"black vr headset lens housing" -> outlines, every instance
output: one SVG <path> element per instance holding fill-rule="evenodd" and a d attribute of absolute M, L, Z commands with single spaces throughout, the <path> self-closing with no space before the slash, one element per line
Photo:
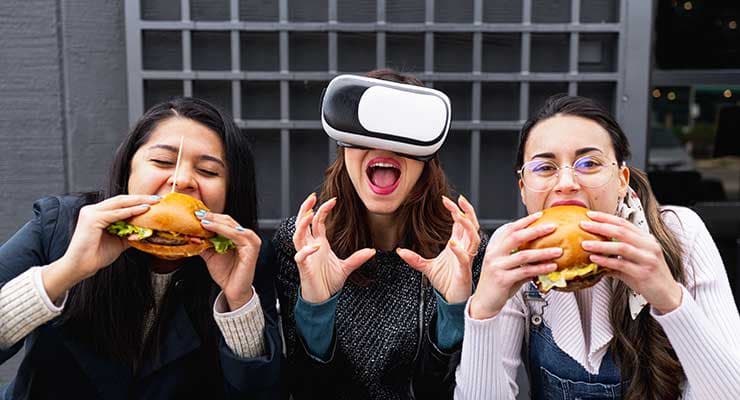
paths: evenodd
<path fill-rule="evenodd" d="M 449 100 L 445 94 L 434 89 L 370 78 L 351 75 L 340 75 L 331 81 L 324 92 L 321 111 L 322 125 L 327 134 L 341 145 L 348 147 L 371 148 L 392 151 L 407 157 L 423 160 L 431 159 L 442 145 L 446 138 L 450 123 L 451 109 Z"/>

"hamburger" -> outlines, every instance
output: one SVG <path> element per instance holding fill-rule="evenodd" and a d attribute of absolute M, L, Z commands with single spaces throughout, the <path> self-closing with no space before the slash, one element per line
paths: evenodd
<path fill-rule="evenodd" d="M 529 226 L 535 226 L 550 223 L 556 224 L 557 228 L 550 234 L 525 244 L 520 249 L 535 249 L 553 247 L 559 247 L 563 249 L 562 255 L 554 260 L 557 266 L 556 270 L 547 274 L 540 275 L 533 280 L 541 293 L 546 293 L 552 289 L 560 291 L 575 291 L 593 286 L 602 278 L 606 270 L 589 260 L 589 253 L 582 248 L 581 242 L 585 240 L 607 240 L 606 238 L 584 231 L 580 226 L 581 221 L 590 220 L 586 214 L 588 209 L 584 207 L 569 205 L 562 205 L 543 210 L 542 217 Z"/>
<path fill-rule="evenodd" d="M 152 205 L 145 213 L 132 217 L 125 221 L 118 221 L 112 224 L 107 228 L 108 232 L 114 235 L 127 238 L 131 246 L 139 250 L 163 259 L 174 260 L 197 255 L 209 248 L 213 247 L 216 252 L 221 254 L 235 247 L 231 240 L 204 229 L 200 221 L 194 214 L 196 210 L 209 210 L 202 201 L 181 193 L 173 192 L 166 195 L 157 203 Z"/>

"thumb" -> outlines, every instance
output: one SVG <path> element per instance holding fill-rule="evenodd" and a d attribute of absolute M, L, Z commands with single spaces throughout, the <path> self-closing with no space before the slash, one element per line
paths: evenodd
<path fill-rule="evenodd" d="M 343 261 L 343 265 L 349 274 L 350 273 L 356 270 L 370 259 L 376 254 L 376 249 L 365 248 L 355 252 Z"/>
<path fill-rule="evenodd" d="M 411 250 L 407 249 L 397 248 L 396 251 L 400 258 L 406 262 L 410 266 L 414 269 L 420 272 L 425 274 L 430 264 L 430 260 L 424 258 L 417 253 Z"/>

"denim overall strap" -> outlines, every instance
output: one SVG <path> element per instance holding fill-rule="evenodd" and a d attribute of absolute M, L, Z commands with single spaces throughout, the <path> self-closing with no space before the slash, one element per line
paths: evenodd
<path fill-rule="evenodd" d="M 547 306 L 547 302 L 539 293 L 534 285 L 530 284 L 524 294 L 525 303 L 529 310 L 529 316 L 526 323 L 528 342 L 526 347 L 528 355 L 524 359 L 527 364 L 532 398 L 536 400 L 544 400 L 555 399 L 561 400 L 594 399 L 606 399 L 611 400 L 621 398 L 622 390 L 621 377 L 617 366 L 609 350 L 603 358 L 598 374 L 591 374 L 576 361 L 557 346 L 550 329 L 543 317 L 543 309 Z"/>

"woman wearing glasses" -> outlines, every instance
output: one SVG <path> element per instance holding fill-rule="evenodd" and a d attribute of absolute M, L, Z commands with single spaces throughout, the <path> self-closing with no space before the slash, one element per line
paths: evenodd
<path fill-rule="evenodd" d="M 740 321 L 720 255 L 700 218 L 687 208 L 658 206 L 644 173 L 625 164 L 630 155 L 627 137 L 610 115 L 585 97 L 556 96 L 550 99 L 534 118 L 526 122 L 521 132 L 517 158 L 521 197 L 530 215 L 498 229 L 490 239 L 479 283 L 465 310 L 465 335 L 461 363 L 457 373 L 457 399 L 513 399 L 517 396 L 516 371 L 522 360 L 528 369 L 533 398 L 666 399 L 739 399 L 740 391 Z M 604 242 L 583 241 L 582 245 L 594 263 L 609 268 L 608 276 L 591 288 L 573 292 L 551 291 L 541 296 L 530 281 L 535 277 L 555 270 L 554 260 L 563 252 L 560 248 L 516 251 L 522 244 L 553 232 L 554 226 L 528 226 L 538 219 L 542 209 L 562 204 L 574 204 L 589 208 L 592 222 L 580 224 L 583 230 L 614 239 Z"/>
<path fill-rule="evenodd" d="M 478 223 L 472 206 L 461 196 L 457 203 L 448 199 L 450 190 L 436 152 L 425 160 L 400 155 L 388 149 L 349 147 L 337 147 L 337 159 L 327 170 L 318 196 L 311 194 L 302 204 L 297 216 L 283 222 L 273 240 L 280 265 L 277 284 L 287 351 L 286 383 L 294 399 L 424 399 L 451 398 L 454 385 L 454 360 L 458 360 L 464 323 L 462 309 L 471 293 L 483 255 Z M 372 78 L 423 87 L 418 79 L 389 70 L 379 70 L 366 74 Z"/>

